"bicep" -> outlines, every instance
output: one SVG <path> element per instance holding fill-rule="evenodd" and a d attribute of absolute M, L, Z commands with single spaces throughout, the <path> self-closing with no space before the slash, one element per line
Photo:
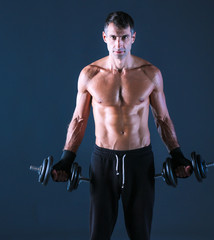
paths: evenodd
<path fill-rule="evenodd" d="M 155 118 L 162 119 L 163 119 L 169 116 L 168 110 L 167 107 L 165 95 L 163 89 L 163 80 L 161 74 L 158 74 L 156 78 L 154 83 L 155 85 L 154 89 L 150 96 L 150 103 L 151 109 Z"/>
<path fill-rule="evenodd" d="M 75 117 L 77 117 L 81 119 L 82 118 L 88 117 L 89 113 L 90 113 L 91 99 L 91 95 L 86 91 L 84 92 L 78 91 L 76 101 L 76 105 L 74 113 Z"/>
<path fill-rule="evenodd" d="M 78 91 L 76 99 L 76 105 L 74 113 L 75 117 L 82 118 L 84 118 L 88 116 L 90 112 L 91 100 L 91 96 L 89 92 L 87 90 L 87 82 L 88 80 L 85 74 L 84 75 L 84 71 L 82 71 L 79 77 L 78 82 Z"/>

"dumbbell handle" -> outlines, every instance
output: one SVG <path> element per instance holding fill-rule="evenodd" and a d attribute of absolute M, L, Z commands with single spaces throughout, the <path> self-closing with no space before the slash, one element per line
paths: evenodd
<path fill-rule="evenodd" d="M 154 178 L 159 178 L 163 177 L 163 174 L 161 173 L 157 174 L 155 174 Z"/>
<path fill-rule="evenodd" d="M 31 164 L 30 169 L 30 170 L 35 171 L 37 171 L 39 173 L 41 170 L 42 166 L 39 167 L 33 166 Z"/>
<path fill-rule="evenodd" d="M 79 179 L 79 183 L 84 182 L 90 182 L 90 179 L 82 176 L 80 176 Z"/>
<path fill-rule="evenodd" d="M 205 165 L 207 168 L 212 167 L 214 167 L 214 162 L 209 162 L 211 163 L 206 163 Z"/>

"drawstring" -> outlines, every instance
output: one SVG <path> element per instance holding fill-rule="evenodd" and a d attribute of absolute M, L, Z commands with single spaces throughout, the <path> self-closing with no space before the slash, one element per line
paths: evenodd
<path fill-rule="evenodd" d="M 119 159 L 117 155 L 115 153 L 116 161 L 116 175 L 119 175 L 119 170 L 118 169 L 119 163 Z"/>
<path fill-rule="evenodd" d="M 124 188 L 125 180 L 125 160 L 126 154 L 124 154 L 122 158 L 122 184 L 121 188 Z M 118 154 L 115 154 L 116 160 L 116 175 L 119 175 L 119 159 L 117 155 Z"/>
<path fill-rule="evenodd" d="M 125 180 L 125 164 L 124 159 L 125 161 L 126 154 L 125 154 L 122 159 L 122 173 L 123 171 L 122 175 L 123 179 L 122 180 L 122 188 L 124 188 Z"/>

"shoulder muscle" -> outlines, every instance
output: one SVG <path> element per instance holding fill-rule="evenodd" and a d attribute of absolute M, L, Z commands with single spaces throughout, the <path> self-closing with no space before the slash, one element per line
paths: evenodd
<path fill-rule="evenodd" d="M 151 64 L 152 65 L 146 65 L 142 67 L 142 68 L 144 72 L 149 78 L 154 85 L 154 90 L 163 90 L 163 80 L 161 72 L 158 68 Z"/>
<path fill-rule="evenodd" d="M 80 73 L 78 81 L 78 91 L 83 92 L 87 91 L 87 87 L 90 80 L 94 78 L 98 73 L 100 71 L 99 67 L 93 65 L 89 65 L 85 67 L 84 67 Z"/>

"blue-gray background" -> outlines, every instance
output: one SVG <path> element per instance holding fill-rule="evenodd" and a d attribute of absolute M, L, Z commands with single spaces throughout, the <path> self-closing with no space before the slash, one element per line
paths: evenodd
<path fill-rule="evenodd" d="M 0 0 L 0 68 L 1 92 L 0 96 L 1 112 L 1 161 L 0 188 L 1 192 L 0 205 L 0 238 L 4 240 L 33 239 L 37 240 L 58 239 L 89 239 L 88 221 L 89 215 L 89 184 L 82 184 L 77 191 L 68 194 L 65 184 L 50 182 L 48 186 L 44 187 L 37 183 L 37 175 L 29 171 L 29 164 L 39 165 L 45 157 L 52 154 L 58 162 L 64 143 L 68 124 L 75 106 L 77 80 L 79 73 L 84 66 L 108 54 L 101 36 L 103 24 L 107 14 L 112 11 L 119 10 L 126 11 L 132 15 L 136 23 L 137 38 L 132 53 L 146 59 L 161 69 L 164 79 L 166 96 L 169 110 L 175 125 L 179 141 L 185 154 L 189 157 L 192 150 L 199 151 L 207 161 L 212 161 L 214 150 L 213 143 L 214 137 L 213 78 L 214 36 L 213 32 L 214 18 L 214 0 L 168 0 L 96 1 L 48 0 L 22 1 Z M 212 168 L 203 184 L 198 183 L 194 176 L 186 180 L 180 180 L 177 189 L 170 188 L 160 180 L 156 181 L 156 197 L 152 235 L 152 240 L 167 239 L 212 239 L 214 210 L 213 203 L 214 172 Z M 77 159 L 83 167 L 83 174 L 87 176 L 90 156 L 94 143 L 94 122 L 91 114 L 85 137 L 79 150 Z M 160 171 L 167 152 L 157 133 L 152 116 L 149 121 L 155 160 L 156 172 Z M 118 220 L 112 239 L 128 239 L 125 230 L 122 209 L 120 209 Z"/>

